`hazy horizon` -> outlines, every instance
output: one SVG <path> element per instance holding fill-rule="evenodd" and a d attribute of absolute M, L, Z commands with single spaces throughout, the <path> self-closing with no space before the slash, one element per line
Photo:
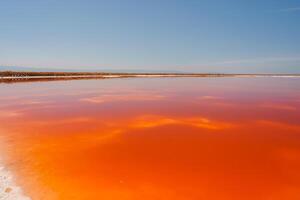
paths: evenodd
<path fill-rule="evenodd" d="M 60 1 L 50 0 L 40 1 L 34 0 L 22 1 L 13 0 L 0 2 L 0 21 L 1 25 L 0 40 L 0 66 L 23 66 L 41 69 L 92 70 L 107 70 L 118 71 L 129 70 L 152 71 L 171 71 L 209 73 L 300 73 L 300 27 L 299 23 L 300 11 L 300 2 L 295 0 L 279 1 L 225 1 L 184 1 L 180 0 L 150 1 L 125 0 L 99 1 L 92 0 L 86 1 L 75 0 L 77 1 L 65 0 Z"/>
<path fill-rule="evenodd" d="M 3 71 L 10 71 L 23 72 L 21 71 L 30 72 L 99 72 L 120 73 L 180 73 L 195 73 L 202 74 L 200 73 L 207 74 L 260 74 L 296 74 L 300 74 L 300 72 L 290 72 L 278 71 L 272 70 L 274 71 L 268 71 L 258 72 L 252 71 L 242 72 L 237 70 L 237 71 L 204 71 L 190 71 L 171 70 L 160 69 L 162 70 L 156 69 L 140 69 L 136 68 L 120 69 L 98 68 L 92 68 L 86 67 L 82 68 L 78 68 L 48 67 L 49 68 L 41 67 L 34 67 L 14 66 L 0 66 L 0 72 Z"/>

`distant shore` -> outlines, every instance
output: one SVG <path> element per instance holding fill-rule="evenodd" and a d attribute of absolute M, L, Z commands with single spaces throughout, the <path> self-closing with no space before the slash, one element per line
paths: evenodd
<path fill-rule="evenodd" d="M 23 71 L 25 72 L 19 71 L 0 71 L 0 82 L 11 81 L 16 81 L 18 80 L 23 81 L 28 80 L 26 81 L 33 80 L 40 80 L 45 79 L 43 80 L 68 79 L 87 79 L 116 78 L 142 77 L 300 77 L 300 74 L 236 74 L 230 73 L 232 74 L 214 73 L 117 73 L 95 72 L 35 72 Z"/>

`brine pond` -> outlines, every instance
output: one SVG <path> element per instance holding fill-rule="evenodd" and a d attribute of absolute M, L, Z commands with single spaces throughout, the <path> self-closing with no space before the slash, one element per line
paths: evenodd
<path fill-rule="evenodd" d="M 200 78 L 123 78 L 91 80 L 66 80 L 38 82 L 10 83 L 0 83 L 0 199 L 65 200 L 197 200 L 201 199 L 210 200 L 265 200 L 300 199 L 300 78 L 294 77 L 204 77 Z"/>

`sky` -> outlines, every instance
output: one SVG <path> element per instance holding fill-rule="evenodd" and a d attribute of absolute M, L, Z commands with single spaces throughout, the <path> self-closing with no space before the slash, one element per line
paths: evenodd
<path fill-rule="evenodd" d="M 150 70 L 225 73 L 231 72 L 236 73 L 300 73 L 300 0 L 171 0 L 50 0 L 0 0 L 0 66 L 22 66 L 42 68 L 78 69 L 83 70 L 87 69 L 126 70 Z"/>

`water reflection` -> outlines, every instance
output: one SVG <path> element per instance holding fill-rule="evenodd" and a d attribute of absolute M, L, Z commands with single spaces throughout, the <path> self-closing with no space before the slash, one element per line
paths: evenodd
<path fill-rule="evenodd" d="M 17 184 L 23 188 L 25 194 L 34 199 L 76 199 L 183 199 L 299 199 L 300 181 L 300 128 L 299 119 L 300 115 L 299 88 L 293 86 L 299 79 L 257 78 L 190 78 L 158 79 L 94 80 L 8 85 L 0 85 L 1 94 L 0 103 L 0 139 L 3 164 L 15 175 Z"/>

